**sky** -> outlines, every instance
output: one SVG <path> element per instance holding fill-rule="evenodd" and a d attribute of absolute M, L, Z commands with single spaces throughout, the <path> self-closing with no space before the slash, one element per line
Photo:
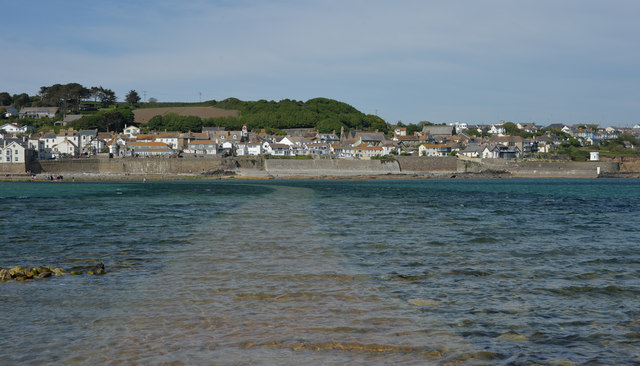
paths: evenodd
<path fill-rule="evenodd" d="M 490 123 L 501 121 L 548 123 L 597 123 L 601 125 L 632 126 L 640 122 L 640 1 L 634 0 L 415 0 L 311 0 L 121 1 L 66 0 L 2 1 L 3 16 L 0 25 L 0 92 L 37 94 L 41 86 L 77 82 L 87 87 L 100 86 L 114 90 L 121 102 L 130 89 L 161 102 L 192 102 L 233 97 L 243 100 L 302 100 L 323 97 L 346 102 L 366 114 L 376 114 L 391 123 L 445 122 Z"/>

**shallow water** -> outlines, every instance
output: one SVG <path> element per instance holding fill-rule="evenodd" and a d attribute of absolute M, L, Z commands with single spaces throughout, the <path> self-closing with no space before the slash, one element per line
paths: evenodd
<path fill-rule="evenodd" d="M 170 364 L 556 364 L 563 361 L 581 364 L 627 364 L 640 362 L 640 230 L 637 215 L 640 198 L 640 183 L 636 180 L 422 180 L 418 181 L 238 181 L 133 183 L 0 183 L 0 267 L 49 265 L 83 270 L 102 260 L 109 273 L 103 276 L 68 276 L 25 282 L 0 282 L 0 364 L 63 363 Z"/>

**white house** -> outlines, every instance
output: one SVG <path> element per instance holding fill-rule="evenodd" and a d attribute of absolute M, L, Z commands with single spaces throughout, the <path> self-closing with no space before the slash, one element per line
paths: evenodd
<path fill-rule="evenodd" d="M 236 153 L 238 156 L 249 155 L 260 155 L 264 153 L 262 143 L 258 142 L 240 142 L 236 144 Z"/>
<path fill-rule="evenodd" d="M 306 145 L 308 154 L 314 155 L 325 156 L 329 156 L 331 151 L 330 146 L 331 145 L 320 143 L 312 143 L 314 144 L 310 144 Z"/>
<path fill-rule="evenodd" d="M 185 152 L 189 153 L 207 155 L 216 155 L 218 150 L 218 145 L 215 141 L 207 140 L 193 140 L 188 143 L 187 149 Z"/>
<path fill-rule="evenodd" d="M 442 157 L 446 156 L 450 154 L 452 150 L 451 146 L 446 144 L 423 144 L 419 146 L 419 156 L 436 157 Z"/>
<path fill-rule="evenodd" d="M 382 149 L 382 155 L 387 156 L 393 154 L 400 154 L 401 150 L 399 147 L 392 143 L 384 143 L 386 144 L 379 145 Z"/>
<path fill-rule="evenodd" d="M 141 132 L 140 128 L 139 128 L 135 126 L 127 126 L 125 125 L 124 131 L 124 135 L 131 139 L 135 139 Z"/>
<path fill-rule="evenodd" d="M 7 133 L 11 134 L 20 133 L 24 133 L 30 130 L 33 130 L 34 128 L 33 126 L 29 126 L 27 125 L 23 126 L 19 126 L 15 124 L 11 123 L 7 123 L 2 126 L 0 126 L 0 130 L 6 131 Z"/>
<path fill-rule="evenodd" d="M 331 151 L 334 156 L 338 158 L 350 159 L 353 158 L 353 147 L 349 144 L 348 144 L 341 145 L 332 145 L 331 147 Z"/>
<path fill-rule="evenodd" d="M 1 126 L 0 125 L 0 130 L 2 130 L 10 134 L 17 133 L 21 132 L 21 127 L 15 124 L 11 123 L 7 123 Z"/>
<path fill-rule="evenodd" d="M 407 135 L 407 131 L 405 127 L 396 127 L 394 130 L 394 135 L 397 136 L 405 136 Z"/>
<path fill-rule="evenodd" d="M 266 154 L 270 155 L 279 156 L 291 156 L 293 155 L 290 146 L 286 144 L 272 143 L 264 142 L 263 145 L 264 151 L 265 149 Z"/>
<path fill-rule="evenodd" d="M 483 148 L 484 147 L 477 144 L 470 144 L 470 145 L 461 151 L 460 150 L 460 155 L 468 157 L 475 158 L 480 157 L 483 149 Z"/>
<path fill-rule="evenodd" d="M 504 127 L 504 126 L 497 124 L 492 124 L 488 131 L 488 133 L 493 134 L 503 135 L 506 131 Z"/>
<path fill-rule="evenodd" d="M 13 141 L 5 146 L 0 146 L 0 162 L 5 163 L 25 163 L 29 158 L 28 149 L 16 142 Z"/>
<path fill-rule="evenodd" d="M 64 155 L 75 157 L 79 154 L 79 150 L 78 145 L 68 138 L 64 137 L 64 140 L 57 143 L 51 147 L 51 153 L 54 158 L 58 158 Z"/>
<path fill-rule="evenodd" d="M 378 146 L 367 146 L 363 145 L 357 146 L 353 148 L 354 156 L 360 159 L 368 160 L 376 156 L 383 156 L 383 151 L 382 147 Z"/>
<path fill-rule="evenodd" d="M 301 136 L 286 136 L 277 142 L 279 144 L 285 144 L 289 146 L 296 146 L 303 147 L 311 143 L 311 141 Z"/>
<path fill-rule="evenodd" d="M 482 150 L 480 154 L 480 157 L 484 159 L 491 158 L 497 158 L 497 153 L 491 148 L 487 145 Z"/>
<path fill-rule="evenodd" d="M 156 142 L 160 142 L 164 143 L 172 149 L 178 150 L 183 147 L 181 146 L 180 145 L 180 141 L 179 134 L 177 133 L 166 133 L 162 134 L 159 134 L 155 139 Z"/>
<path fill-rule="evenodd" d="M 454 122 L 449 125 L 455 127 L 456 133 L 459 134 L 464 131 L 468 129 L 468 124 L 463 122 Z"/>

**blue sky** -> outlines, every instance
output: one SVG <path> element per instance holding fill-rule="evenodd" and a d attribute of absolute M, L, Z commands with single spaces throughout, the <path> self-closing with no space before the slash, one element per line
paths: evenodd
<path fill-rule="evenodd" d="M 389 122 L 415 123 L 420 121 L 486 123 L 502 120 L 543 124 L 558 122 L 630 126 L 640 122 L 640 1 L 546 0 L 470 0 L 422 1 L 334 0 L 134 1 L 49 0 L 45 1 L 3 1 L 0 44 L 0 91 L 35 94 L 41 86 L 71 82 L 113 89 L 121 101 L 131 88 L 161 101 L 196 101 L 234 97 L 244 100 L 310 99 L 318 96 L 345 101 L 365 113 L 377 114 Z"/>

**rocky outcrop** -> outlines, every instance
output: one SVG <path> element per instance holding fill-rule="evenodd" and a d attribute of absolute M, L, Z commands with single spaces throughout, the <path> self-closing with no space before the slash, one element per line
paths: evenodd
<path fill-rule="evenodd" d="M 83 271 L 72 271 L 67 273 L 63 268 L 52 268 L 49 266 L 44 266 L 28 267 L 16 266 L 9 269 L 0 268 L 0 282 L 13 280 L 17 281 L 21 281 L 46 278 L 54 276 L 56 277 L 71 274 L 79 275 L 83 274 Z M 104 264 L 100 262 L 88 270 L 87 273 L 91 275 L 101 275 L 107 273 L 105 269 Z"/>

